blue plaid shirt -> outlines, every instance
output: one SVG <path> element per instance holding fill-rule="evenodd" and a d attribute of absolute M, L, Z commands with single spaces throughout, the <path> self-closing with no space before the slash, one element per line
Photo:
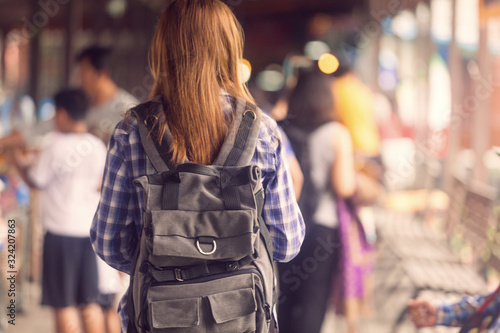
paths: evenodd
<path fill-rule="evenodd" d="M 91 240 L 96 253 L 111 266 L 130 275 L 131 262 L 139 237 L 142 225 L 143 192 L 134 186 L 133 180 L 143 175 L 156 173 L 141 144 L 136 120 L 132 117 L 125 121 L 118 123 L 110 140 L 99 205 L 94 218 L 90 233 Z M 268 227 L 274 246 L 274 261 L 286 262 L 298 255 L 305 233 L 305 225 L 297 204 L 283 145 L 277 124 L 262 112 L 262 119 L 256 149 L 251 163 L 260 166 L 262 173 L 262 180 L 265 191 L 265 203 L 263 211 L 263 219 Z M 236 106 L 236 100 L 228 95 L 221 95 L 223 111 L 229 115 Z M 120 302 L 119 312 L 122 323 L 122 332 L 126 331 L 128 320 L 126 312 L 126 294 Z"/>
<path fill-rule="evenodd" d="M 460 327 L 464 324 L 468 317 L 478 310 L 485 301 L 488 296 L 480 295 L 473 297 L 465 297 L 459 302 L 455 304 L 438 306 L 438 311 L 437 324 L 439 325 Z M 498 295 L 487 308 L 484 313 L 495 316 L 498 316 L 500 309 L 500 298 Z M 488 332 L 491 333 L 500 333 L 500 319 L 499 318 Z"/>

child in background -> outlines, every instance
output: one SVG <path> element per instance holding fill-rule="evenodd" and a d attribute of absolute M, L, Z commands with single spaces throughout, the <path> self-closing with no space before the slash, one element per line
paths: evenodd
<path fill-rule="evenodd" d="M 98 289 L 97 260 L 89 239 L 90 225 L 99 200 L 99 193 L 106 156 L 106 148 L 98 138 L 88 133 L 85 118 L 88 106 L 88 99 L 81 90 L 65 90 L 58 93 L 54 98 L 56 106 L 55 125 L 57 130 L 51 142 L 41 153 L 34 163 L 26 163 L 18 151 L 12 155 L 13 161 L 21 176 L 29 186 L 40 190 L 42 222 L 45 231 L 43 261 L 42 304 L 54 307 L 57 332 L 70 332 L 79 331 L 79 327 L 83 326 L 83 331 L 89 333 L 104 331 L 104 323 L 101 308 L 97 305 Z M 80 314 L 83 321 L 80 325 Z"/>

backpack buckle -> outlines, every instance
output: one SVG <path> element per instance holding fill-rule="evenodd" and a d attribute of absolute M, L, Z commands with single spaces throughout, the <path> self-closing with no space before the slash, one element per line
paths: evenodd
<path fill-rule="evenodd" d="M 204 255 L 211 255 L 216 252 L 217 246 L 215 239 L 214 239 L 210 237 L 199 237 L 196 241 L 196 245 L 199 252 Z M 205 252 L 201 247 L 200 243 L 207 244 L 212 244 L 212 250 L 209 252 Z"/>
<path fill-rule="evenodd" d="M 182 277 L 182 273 L 181 269 L 177 268 L 174 269 L 174 274 L 175 278 L 178 282 L 182 282 L 185 280 Z"/>

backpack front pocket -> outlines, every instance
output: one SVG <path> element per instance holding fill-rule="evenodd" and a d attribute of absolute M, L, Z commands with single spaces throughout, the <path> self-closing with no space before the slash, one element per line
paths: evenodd
<path fill-rule="evenodd" d="M 189 298 L 185 299 L 169 300 L 153 302 L 150 305 L 150 323 L 152 324 L 153 330 L 159 329 L 161 330 L 171 328 L 190 328 L 199 326 L 200 322 L 200 316 L 199 312 L 200 310 L 201 298 Z"/>
<path fill-rule="evenodd" d="M 250 332 L 255 331 L 255 315 L 257 308 L 254 291 L 250 288 L 246 288 L 244 289 L 231 291 L 207 296 L 210 306 L 212 314 L 216 324 L 221 325 L 226 323 L 231 324 L 231 327 L 245 329 L 246 323 L 253 323 L 253 328 Z M 233 332 L 247 332 L 247 330 L 242 330 L 237 329 Z"/>
<path fill-rule="evenodd" d="M 152 333 L 196 333 L 200 332 L 213 333 L 218 332 L 247 333 L 256 332 L 256 319 L 258 304 L 255 294 L 254 276 L 250 273 L 232 276 L 211 281 L 153 286 L 148 292 L 149 322 Z M 228 286 L 234 289 L 228 291 Z M 185 298 L 180 296 L 185 294 Z"/>

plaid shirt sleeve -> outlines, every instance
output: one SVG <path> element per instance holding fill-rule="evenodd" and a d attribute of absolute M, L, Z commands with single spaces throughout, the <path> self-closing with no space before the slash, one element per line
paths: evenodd
<path fill-rule="evenodd" d="M 477 310 L 485 299 L 485 296 L 481 295 L 478 295 L 474 297 L 465 297 L 459 302 L 455 304 L 448 304 L 439 306 L 438 308 L 437 325 L 450 326 L 458 327 L 463 325 L 466 319 Z"/>
<path fill-rule="evenodd" d="M 291 260 L 298 254 L 305 235 L 305 225 L 296 199 L 290 172 L 288 164 L 286 162 L 286 153 L 277 124 L 265 114 L 262 114 L 262 125 L 253 162 L 257 164 L 262 169 L 263 179 L 263 184 L 265 191 L 265 203 L 263 213 L 263 219 L 268 227 L 273 242 L 274 250 L 274 260 L 280 262 L 286 262 Z"/>
<path fill-rule="evenodd" d="M 135 222 L 140 204 L 136 198 L 136 190 L 132 182 L 133 178 L 129 176 L 129 169 L 125 156 L 127 149 L 130 150 L 130 146 L 125 146 L 121 139 L 128 134 L 122 129 L 124 123 L 120 123 L 115 130 L 109 144 L 101 192 L 101 198 L 91 228 L 90 236 L 95 252 L 106 262 L 111 266 L 121 271 L 129 273 L 133 256 L 138 240 L 137 225 L 141 222 Z"/>

